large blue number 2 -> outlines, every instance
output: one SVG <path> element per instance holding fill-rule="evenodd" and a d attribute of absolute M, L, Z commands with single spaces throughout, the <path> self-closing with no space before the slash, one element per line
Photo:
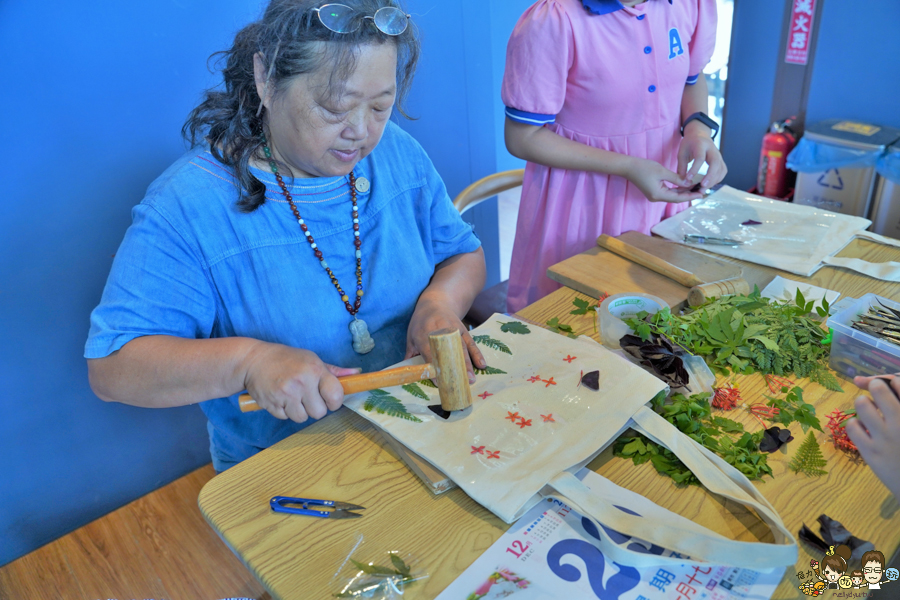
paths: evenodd
<path fill-rule="evenodd" d="M 621 594 L 635 588 L 640 581 L 640 576 L 637 570 L 631 567 L 616 564 L 619 568 L 619 572 L 611 576 L 604 587 L 603 580 L 605 560 L 600 550 L 588 542 L 573 539 L 558 542 L 550 550 L 547 557 L 549 567 L 553 573 L 562 579 L 571 582 L 580 580 L 581 573 L 576 566 L 560 564 L 562 557 L 568 554 L 574 554 L 578 556 L 585 562 L 587 574 L 591 588 L 598 600 L 618 600 Z"/>

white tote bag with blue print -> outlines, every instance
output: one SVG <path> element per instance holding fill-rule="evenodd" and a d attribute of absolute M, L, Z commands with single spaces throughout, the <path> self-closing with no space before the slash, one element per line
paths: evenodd
<path fill-rule="evenodd" d="M 471 333 L 483 352 L 489 367 L 472 386 L 473 406 L 444 418 L 428 407 L 440 407 L 438 392 L 426 382 L 347 396 L 345 405 L 375 424 L 452 479 L 464 491 L 507 523 L 512 523 L 543 498 L 554 496 L 606 527 L 665 548 L 699 563 L 744 567 L 759 570 L 795 564 L 798 546 L 772 506 L 741 473 L 676 429 L 646 405 L 666 387 L 660 380 L 587 338 L 576 340 L 497 314 Z M 573 475 L 630 427 L 672 450 L 710 491 L 753 509 L 772 531 L 775 543 L 740 542 L 726 538 L 646 500 L 641 518 L 616 509 L 622 498 L 635 495 L 606 480 L 592 491 Z M 601 538 L 596 545 L 613 561 L 631 565 L 685 563 L 685 559 L 634 552 Z M 599 370 L 598 391 L 581 384 L 582 374 Z M 400 365 L 422 362 L 419 356 Z"/>

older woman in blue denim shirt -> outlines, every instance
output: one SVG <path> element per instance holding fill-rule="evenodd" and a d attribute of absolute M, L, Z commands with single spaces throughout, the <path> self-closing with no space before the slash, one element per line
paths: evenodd
<path fill-rule="evenodd" d="M 185 135 L 198 144 L 151 184 L 117 253 L 100 305 L 94 310 L 85 351 L 92 387 L 101 399 L 151 408 L 200 403 L 208 418 L 214 467 L 220 472 L 342 406 L 343 392 L 337 376 L 375 370 L 420 353 L 429 359 L 428 333 L 449 326 L 460 330 L 475 366 L 485 362 L 460 321 L 484 283 L 485 269 L 480 243 L 452 206 L 444 186 L 421 146 L 389 120 L 394 105 L 407 93 L 419 50 L 407 16 L 390 0 L 345 0 L 338 6 L 299 0 L 272 0 L 263 18 L 240 31 L 226 57 L 224 90 L 211 90 L 186 122 Z M 242 415 L 235 397 L 246 388 L 265 411 Z"/>

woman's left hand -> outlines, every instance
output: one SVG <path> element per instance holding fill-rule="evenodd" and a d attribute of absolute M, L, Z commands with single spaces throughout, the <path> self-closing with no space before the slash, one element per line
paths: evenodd
<path fill-rule="evenodd" d="M 688 124 L 678 152 L 678 175 L 684 178 L 684 185 L 689 187 L 693 185 L 694 178 L 704 163 L 708 164 L 708 169 L 700 184 L 701 192 L 705 193 L 710 188 L 721 182 L 727 173 L 727 168 L 721 154 L 708 133 L 708 129 L 698 131 L 703 125 L 696 121 Z M 688 171 L 688 165 L 693 161 L 692 167 Z"/>
<path fill-rule="evenodd" d="M 429 334 L 442 329 L 455 329 L 459 331 L 462 337 L 467 370 L 470 384 L 474 383 L 475 379 L 473 364 L 479 368 L 485 368 L 486 364 L 482 354 L 461 320 L 447 305 L 432 298 L 422 298 L 417 304 L 408 329 L 406 359 L 420 354 L 427 363 L 432 359 L 429 341 Z"/>

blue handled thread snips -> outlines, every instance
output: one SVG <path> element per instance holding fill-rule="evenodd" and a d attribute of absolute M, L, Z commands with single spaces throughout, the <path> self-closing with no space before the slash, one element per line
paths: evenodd
<path fill-rule="evenodd" d="M 362 517 L 363 515 L 349 511 L 358 510 L 364 510 L 363 506 L 342 502 L 281 496 L 276 496 L 270 499 L 270 506 L 273 511 L 285 513 L 333 519 Z M 312 510 L 309 506 L 321 506 L 334 509 L 330 511 L 326 510 Z M 299 505 L 299 507 L 289 506 L 287 505 Z"/>

